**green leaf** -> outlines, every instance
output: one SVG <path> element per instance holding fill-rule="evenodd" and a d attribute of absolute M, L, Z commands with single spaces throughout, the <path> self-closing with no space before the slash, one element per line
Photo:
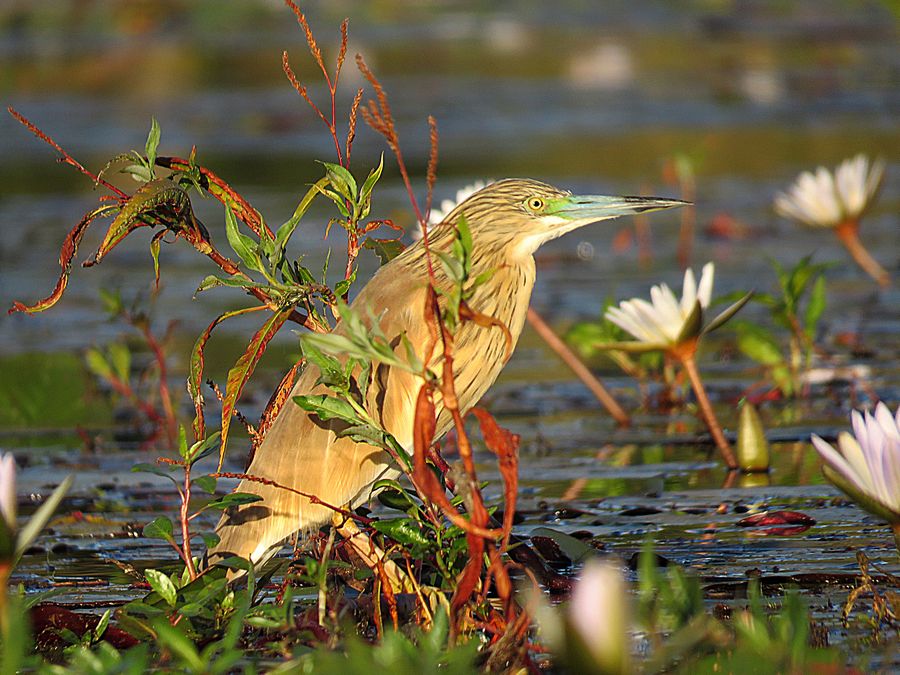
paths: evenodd
<path fill-rule="evenodd" d="M 193 464 L 212 453 L 215 449 L 220 439 L 221 433 L 217 431 L 206 438 L 193 444 L 188 451 L 188 460 Z"/>
<path fill-rule="evenodd" d="M 336 296 L 343 297 L 348 293 L 351 286 L 355 281 L 357 276 L 357 270 L 355 267 L 352 271 L 350 276 L 337 282 L 334 287 L 334 292 Z"/>
<path fill-rule="evenodd" d="M 172 522 L 168 517 L 160 516 L 155 519 L 143 527 L 143 536 L 147 538 L 156 539 L 160 539 L 168 541 L 174 541 L 174 527 Z"/>
<path fill-rule="evenodd" d="M 130 378 L 131 364 L 131 353 L 127 345 L 123 342 L 114 342 L 109 345 L 107 349 L 110 361 L 119 380 L 123 382 L 128 382 Z"/>
<path fill-rule="evenodd" d="M 160 140 L 161 132 L 160 127 L 156 119 L 152 116 L 151 121 L 151 128 L 145 145 L 145 149 L 148 165 L 152 170 L 156 160 L 158 147 Z"/>
<path fill-rule="evenodd" d="M 721 327 L 733 317 L 754 295 L 754 291 L 751 290 L 734 303 L 724 310 L 705 326 L 703 330 L 703 334 L 711 332 Z"/>
<path fill-rule="evenodd" d="M 171 579 L 163 573 L 151 568 L 144 570 L 144 575 L 153 590 L 168 604 L 172 607 L 175 607 L 177 599 L 177 590 Z"/>
<path fill-rule="evenodd" d="M 256 244 L 252 238 L 243 234 L 239 231 L 236 217 L 230 207 L 226 204 L 225 208 L 226 226 L 226 233 L 229 244 L 234 251 L 248 268 L 257 271 L 261 271 L 261 265 L 256 250 Z"/>
<path fill-rule="evenodd" d="M 435 543 L 424 535 L 420 527 L 411 518 L 396 518 L 394 519 L 381 519 L 372 523 L 372 526 L 375 530 L 384 534 L 400 544 L 406 546 L 432 547 Z"/>
<path fill-rule="evenodd" d="M 257 502 L 264 499 L 259 495 L 249 493 L 233 492 L 207 504 L 207 508 L 218 510 L 224 510 L 233 506 L 238 506 Z"/>
<path fill-rule="evenodd" d="M 167 620 L 159 619 L 152 622 L 160 645 L 172 652 L 183 666 L 187 666 L 192 672 L 199 673 L 206 672 L 208 665 L 200 655 L 194 643 L 178 628 L 171 625 Z"/>
<path fill-rule="evenodd" d="M 699 300 L 695 300 L 694 306 L 692 308 L 690 313 L 686 319 L 676 340 L 679 344 L 688 340 L 693 339 L 701 335 L 703 331 L 703 308 Z"/>
<path fill-rule="evenodd" d="M 751 328 L 746 324 L 742 324 L 737 340 L 738 348 L 750 358 L 764 365 L 773 366 L 780 364 L 784 361 L 779 345 L 769 333 L 762 329 L 755 327 Z"/>
<path fill-rule="evenodd" d="M 353 425 L 360 425 L 362 421 L 353 407 L 347 401 L 325 394 L 315 395 L 297 396 L 293 397 L 293 401 L 302 408 L 316 415 L 321 421 L 329 421 L 333 419 L 337 419 Z"/>
<path fill-rule="evenodd" d="M 132 472 L 140 472 L 149 473 L 166 478 L 171 481 L 177 486 L 178 483 L 169 471 L 157 465 L 148 463 L 141 463 L 134 465 L 131 469 Z"/>
<path fill-rule="evenodd" d="M 351 202 L 355 202 L 358 194 L 358 189 L 355 179 L 349 171 L 340 165 L 326 162 L 322 162 L 326 169 L 326 175 L 334 189 L 343 197 Z"/>
<path fill-rule="evenodd" d="M 209 494 L 214 494 L 216 489 L 217 479 L 209 475 L 205 475 L 192 479 L 192 485 Z"/>
<path fill-rule="evenodd" d="M 19 532 L 16 543 L 15 559 L 18 559 L 22 554 L 34 541 L 51 518 L 73 483 L 74 477 L 69 474 L 35 512 Z"/>
<path fill-rule="evenodd" d="M 214 275 L 209 275 L 203 279 L 195 291 L 196 295 L 211 288 L 223 286 L 246 288 L 256 288 L 261 286 L 253 280 L 234 276 L 222 278 Z"/>
<path fill-rule="evenodd" d="M 107 609 L 101 617 L 92 633 L 92 642 L 96 642 L 100 640 L 108 627 L 111 615 L 111 609 Z"/>
<path fill-rule="evenodd" d="M 179 425 L 178 432 L 178 444 L 179 454 L 183 460 L 187 461 L 189 458 L 189 454 L 187 442 L 187 437 L 185 429 L 183 425 Z"/>
<path fill-rule="evenodd" d="M 155 289 L 159 291 L 160 273 L 160 266 L 159 259 L 162 236 L 166 232 L 162 231 L 152 238 L 149 246 L 153 264 Z"/>
<path fill-rule="evenodd" d="M 816 329 L 819 321 L 826 307 L 826 282 L 824 276 L 819 276 L 814 283 L 806 309 L 804 319 L 804 326 L 807 336 L 811 339 L 815 338 Z"/>
<path fill-rule="evenodd" d="M 97 348 L 89 348 L 85 355 L 85 359 L 88 369 L 96 376 L 104 380 L 112 380 L 113 369 L 104 356 Z"/>
<path fill-rule="evenodd" d="M 365 200 L 369 199 L 376 183 L 377 183 L 381 176 L 383 168 L 383 162 L 384 154 L 382 151 L 378 166 L 370 172 L 363 185 L 361 191 L 361 199 Z"/>
<path fill-rule="evenodd" d="M 211 533 L 201 533 L 200 536 L 208 550 L 214 547 L 219 544 L 220 540 L 219 534 Z"/>

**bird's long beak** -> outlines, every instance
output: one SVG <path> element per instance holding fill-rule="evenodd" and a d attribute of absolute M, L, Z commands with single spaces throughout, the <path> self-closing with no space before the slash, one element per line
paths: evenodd
<path fill-rule="evenodd" d="M 689 205 L 690 202 L 675 199 L 635 196 L 572 196 L 561 198 L 549 205 L 548 214 L 559 216 L 568 220 L 585 222 L 598 221 L 621 216 L 648 212 Z"/>

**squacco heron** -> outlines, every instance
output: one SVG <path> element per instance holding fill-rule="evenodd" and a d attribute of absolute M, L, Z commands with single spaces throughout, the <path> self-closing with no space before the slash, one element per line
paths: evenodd
<path fill-rule="evenodd" d="M 644 197 L 577 196 L 533 179 L 507 179 L 490 184 L 461 203 L 428 233 L 431 250 L 448 251 L 456 235 L 456 224 L 464 216 L 472 235 L 472 277 L 494 269 L 488 281 L 477 287 L 468 303 L 473 310 L 494 317 L 508 328 L 514 348 L 524 323 L 535 279 L 534 252 L 544 243 L 595 221 L 685 205 L 679 200 Z M 335 422 L 325 422 L 290 402 L 280 412 L 255 454 L 246 473 L 310 494 L 331 505 L 355 507 L 368 501 L 377 480 L 399 476 L 400 470 L 384 450 L 335 434 Z M 230 509 L 216 528 L 221 541 L 209 552 L 211 562 L 235 554 L 260 564 L 276 553 L 289 535 L 314 528 L 331 521 L 333 511 L 291 491 L 244 479 L 236 490 L 259 495 L 263 500 Z M 423 319 L 428 280 L 424 243 L 419 240 L 379 270 L 351 303 L 362 315 L 379 317 L 381 331 L 395 345 L 403 333 L 422 353 L 431 338 Z M 502 331 L 462 321 L 455 335 L 454 375 L 460 411 L 464 413 L 478 401 L 499 375 L 507 356 L 507 337 Z M 414 406 L 419 386 L 416 376 L 396 368 L 375 364 L 364 404 L 369 414 L 407 450 L 412 450 Z M 307 367 L 294 386 L 291 396 L 325 393 L 315 367 Z M 450 428 L 452 418 L 437 400 L 436 440 Z M 437 285 L 448 282 L 439 265 L 434 266 Z M 431 366 L 440 375 L 443 361 L 436 356 Z"/>

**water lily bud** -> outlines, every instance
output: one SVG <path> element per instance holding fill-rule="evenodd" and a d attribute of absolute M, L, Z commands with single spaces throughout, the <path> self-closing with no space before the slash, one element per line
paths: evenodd
<path fill-rule="evenodd" d="M 574 588 L 566 617 L 568 648 L 566 658 L 577 671 L 618 674 L 630 672 L 630 642 L 628 631 L 630 617 L 629 604 L 625 581 L 619 569 L 612 564 L 590 560 L 585 566 L 580 579 Z"/>
<path fill-rule="evenodd" d="M 770 469 L 770 451 L 763 426 L 755 406 L 748 402 L 741 407 L 736 449 L 738 462 L 741 469 L 746 472 L 764 472 Z"/>

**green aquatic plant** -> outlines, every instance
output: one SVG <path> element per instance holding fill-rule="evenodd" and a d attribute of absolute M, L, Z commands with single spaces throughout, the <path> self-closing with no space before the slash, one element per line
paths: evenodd
<path fill-rule="evenodd" d="M 787 396 L 795 396 L 801 392 L 804 372 L 809 368 L 817 349 L 816 342 L 820 321 L 827 305 L 827 287 L 824 272 L 831 265 L 827 263 L 812 263 L 812 255 L 801 258 L 792 268 L 786 268 L 775 260 L 771 261 L 778 283 L 778 293 L 754 292 L 753 300 L 767 308 L 772 322 L 778 327 L 787 331 L 788 339 L 786 347 L 782 345 L 777 334 L 770 329 L 757 323 L 740 320 L 734 323 L 737 331 L 737 346 L 744 354 L 766 368 L 778 389 Z"/>

